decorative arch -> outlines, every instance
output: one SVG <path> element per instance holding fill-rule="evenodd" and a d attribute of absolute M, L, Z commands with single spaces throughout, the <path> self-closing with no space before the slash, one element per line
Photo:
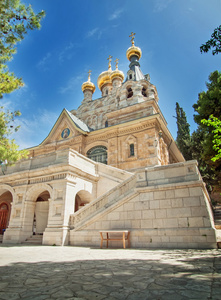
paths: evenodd
<path fill-rule="evenodd" d="M 43 192 L 45 191 L 49 191 L 48 192 L 50 196 L 51 199 L 53 190 L 51 186 L 49 184 L 41 183 L 42 184 L 37 184 L 37 185 L 32 187 L 27 191 L 26 198 L 29 200 L 36 201 L 36 200 L 38 196 L 39 195 Z"/>
<path fill-rule="evenodd" d="M 91 193 L 87 191 L 83 190 L 81 190 L 76 194 L 75 199 L 75 211 L 74 209 L 75 213 L 77 211 L 84 206 L 89 203 L 93 200 L 93 197 Z"/>
<path fill-rule="evenodd" d="M 9 191 L 12 195 L 13 200 L 15 197 L 15 191 L 11 186 L 6 184 L 2 184 L 1 186 L 0 184 L 0 196 L 7 191 Z"/>
<path fill-rule="evenodd" d="M 108 150 L 108 143 L 104 141 L 98 141 L 94 142 L 85 147 L 85 152 L 84 152 L 87 157 L 87 152 L 91 149 L 97 146 L 103 146 L 107 148 Z"/>
<path fill-rule="evenodd" d="M 132 158 L 137 157 L 137 138 L 135 136 L 131 135 L 130 135 L 126 138 L 125 143 L 126 141 L 126 149 L 125 149 L 127 154 L 126 154 L 128 158 Z"/>

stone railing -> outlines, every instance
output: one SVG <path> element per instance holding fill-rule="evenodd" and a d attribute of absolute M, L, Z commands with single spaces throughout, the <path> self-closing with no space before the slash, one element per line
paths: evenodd
<path fill-rule="evenodd" d="M 98 215 L 111 206 L 115 204 L 124 197 L 134 192 L 136 185 L 136 175 L 134 174 L 127 179 L 106 193 L 95 200 L 88 204 L 72 215 L 70 217 L 70 229 L 75 229 L 83 224 L 88 220 L 90 220 Z"/>
<path fill-rule="evenodd" d="M 194 160 L 172 164 L 167 165 L 163 166 L 156 166 L 144 168 L 137 170 L 136 174 L 137 176 L 137 187 L 153 186 L 169 184 L 182 183 L 193 181 L 202 181 L 202 179 L 197 166 L 197 161 Z"/>

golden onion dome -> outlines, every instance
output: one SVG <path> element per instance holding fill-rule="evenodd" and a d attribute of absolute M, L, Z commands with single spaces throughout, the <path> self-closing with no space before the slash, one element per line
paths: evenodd
<path fill-rule="evenodd" d="M 101 90 L 104 85 L 110 83 L 111 85 L 111 77 L 110 77 L 112 72 L 111 65 L 111 60 L 112 56 L 109 56 L 108 60 L 109 60 L 108 70 L 101 73 L 98 78 L 97 83 L 99 89 Z"/>
<path fill-rule="evenodd" d="M 111 83 L 111 78 L 110 78 L 112 71 L 113 70 L 109 70 L 102 72 L 99 76 L 97 82 L 98 88 L 101 90 L 104 85 L 108 83 Z"/>
<path fill-rule="evenodd" d="M 115 60 L 116 64 L 116 69 L 113 71 L 112 72 L 110 76 L 111 81 L 112 81 L 116 78 L 119 78 L 122 82 L 124 79 L 124 75 L 122 71 L 118 70 L 118 63 L 119 59 L 117 59 Z"/>
<path fill-rule="evenodd" d="M 128 37 L 131 37 L 131 40 L 132 46 L 127 49 L 126 55 L 128 60 L 130 61 L 131 56 L 136 55 L 138 57 L 138 61 L 141 58 L 142 54 L 142 52 L 140 48 L 134 45 L 134 39 L 135 33 L 131 32 L 131 35 Z"/>
<path fill-rule="evenodd" d="M 139 57 L 137 58 L 140 59 L 142 55 L 142 52 L 140 48 L 136 46 L 132 45 L 133 46 L 129 47 L 126 53 L 127 59 L 130 61 L 131 56 L 135 55 Z"/>
<path fill-rule="evenodd" d="M 90 80 L 91 71 L 89 69 L 88 75 L 89 73 L 88 77 L 88 81 L 87 81 L 82 84 L 82 88 L 81 86 L 83 92 L 86 90 L 91 90 L 93 94 L 96 88 L 95 87 L 95 86 Z"/>

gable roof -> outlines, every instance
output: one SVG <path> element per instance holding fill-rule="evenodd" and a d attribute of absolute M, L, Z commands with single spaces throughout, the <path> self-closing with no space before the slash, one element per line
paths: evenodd
<path fill-rule="evenodd" d="M 90 132 L 91 130 L 84 122 L 79 119 L 74 115 L 66 109 L 62 110 L 65 111 L 69 116 L 74 123 L 75 126 L 82 131 L 86 132 Z"/>
<path fill-rule="evenodd" d="M 66 109 L 64 108 L 58 118 L 51 130 L 45 139 L 37 146 L 35 146 L 28 149 L 30 149 L 41 146 L 47 142 L 57 129 L 58 128 L 61 121 L 64 116 L 72 123 L 74 128 L 79 132 L 80 132 L 85 135 L 86 135 L 91 131 L 94 129 L 90 129 L 84 122 L 79 119 Z"/>

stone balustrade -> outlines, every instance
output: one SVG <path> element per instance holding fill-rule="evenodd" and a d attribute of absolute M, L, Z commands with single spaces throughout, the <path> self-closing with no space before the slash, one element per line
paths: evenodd
<path fill-rule="evenodd" d="M 88 204 L 72 215 L 70 217 L 70 229 L 75 229 L 83 224 L 88 220 L 99 215 L 108 208 L 119 201 L 121 198 L 125 197 L 132 192 L 133 192 L 136 186 L 136 175 L 134 174 L 127 179 L 106 193 L 98 198 L 94 201 Z"/>

